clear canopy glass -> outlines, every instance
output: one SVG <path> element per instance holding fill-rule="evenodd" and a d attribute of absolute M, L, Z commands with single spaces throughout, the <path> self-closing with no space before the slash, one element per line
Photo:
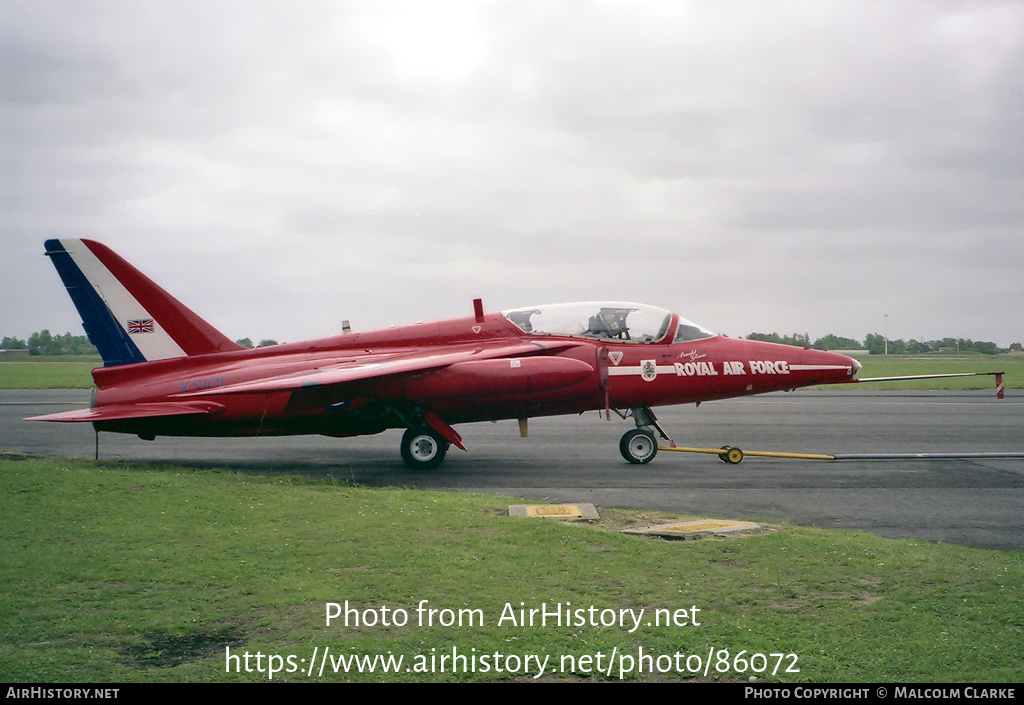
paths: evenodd
<path fill-rule="evenodd" d="M 665 342 L 674 334 L 674 340 L 690 340 L 709 337 L 713 334 L 690 322 L 680 318 L 676 331 L 670 331 L 674 317 L 670 311 L 649 305 L 620 302 L 581 302 L 538 306 L 502 311 L 506 318 L 526 333 L 595 338 L 637 343 Z"/>

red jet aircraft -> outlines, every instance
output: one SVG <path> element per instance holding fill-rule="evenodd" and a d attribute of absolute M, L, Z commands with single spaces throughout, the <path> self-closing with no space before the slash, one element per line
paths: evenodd
<path fill-rule="evenodd" d="M 670 442 L 651 407 L 714 400 L 815 385 L 855 381 L 861 366 L 856 360 L 831 352 L 718 336 L 668 310 L 632 303 L 598 302 L 537 306 L 486 314 L 479 298 L 470 317 L 254 349 L 232 342 L 106 246 L 89 240 L 48 240 L 44 245 L 80 314 L 88 335 L 105 363 L 92 372 L 95 384 L 89 409 L 39 416 L 34 420 L 93 423 L 95 430 L 130 433 L 150 441 L 158 436 L 257 436 L 310 434 L 345 437 L 405 428 L 400 454 L 411 468 L 434 468 L 442 462 L 450 444 L 466 449 L 452 424 L 518 418 L 524 436 L 527 418 L 596 410 L 628 409 L 637 427 L 623 435 L 619 451 L 630 463 L 648 463 L 657 454 L 656 432 Z"/>

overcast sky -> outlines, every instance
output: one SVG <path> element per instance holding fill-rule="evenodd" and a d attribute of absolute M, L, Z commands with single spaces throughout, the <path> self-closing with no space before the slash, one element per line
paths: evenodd
<path fill-rule="evenodd" d="M 861 338 L 886 326 L 891 338 L 961 337 L 1007 344 L 1024 341 L 1024 3 L 1014 1 L 602 2 L 567 0 L 358 2 L 0 0 L 3 64 L 3 221 L 0 233 L 0 335 L 26 336 L 43 328 L 81 333 L 80 320 L 42 249 L 47 237 L 88 237 L 105 242 L 232 338 L 296 340 L 334 335 L 349 318 L 355 331 L 472 314 L 472 298 L 482 297 L 487 311 L 561 301 L 609 299 L 654 303 L 733 337 L 757 331 Z"/>

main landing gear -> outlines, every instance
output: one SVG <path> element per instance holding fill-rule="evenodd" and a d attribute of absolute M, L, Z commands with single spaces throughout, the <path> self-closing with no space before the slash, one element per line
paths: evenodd
<path fill-rule="evenodd" d="M 401 456 L 406 465 L 412 469 L 427 470 L 438 467 L 443 461 L 450 444 L 441 434 L 429 427 L 406 429 L 401 442 Z"/>
<path fill-rule="evenodd" d="M 638 407 L 631 409 L 630 414 L 638 427 L 625 433 L 620 440 L 619 449 L 623 458 L 632 464 L 646 464 L 653 460 L 658 450 L 658 443 L 654 433 L 655 431 L 672 445 L 672 440 L 660 425 L 652 410 L 648 407 Z"/>
<path fill-rule="evenodd" d="M 421 414 L 419 422 L 414 421 L 404 433 L 401 444 L 401 455 L 406 465 L 412 469 L 423 470 L 434 469 L 442 463 L 450 445 L 466 450 L 460 435 L 432 410 Z"/>

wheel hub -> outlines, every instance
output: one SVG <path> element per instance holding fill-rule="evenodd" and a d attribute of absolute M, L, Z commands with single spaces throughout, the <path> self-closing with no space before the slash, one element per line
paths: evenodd
<path fill-rule="evenodd" d="M 418 461 L 425 462 L 431 460 L 437 453 L 438 447 L 436 442 L 428 436 L 423 436 L 414 440 L 411 447 L 412 454 Z"/>

